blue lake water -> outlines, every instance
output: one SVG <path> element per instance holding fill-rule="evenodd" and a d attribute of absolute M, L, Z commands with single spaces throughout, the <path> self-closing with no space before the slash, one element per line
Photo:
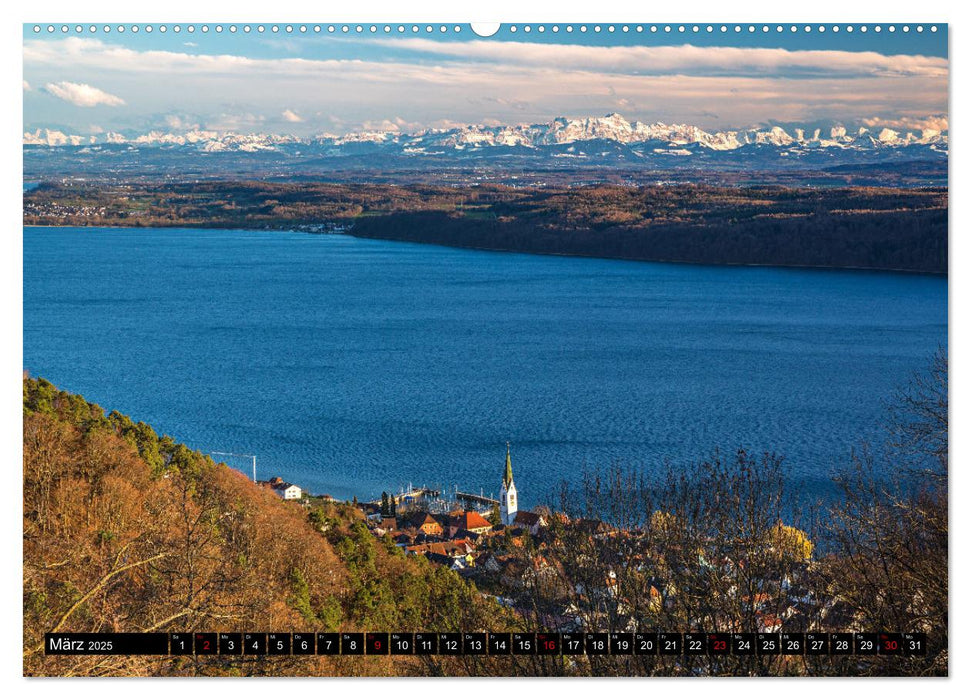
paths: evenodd
<path fill-rule="evenodd" d="M 507 439 L 511 441 L 517 486 L 525 504 L 535 503 L 585 467 L 617 461 L 646 468 L 701 459 L 715 448 L 779 452 L 792 478 L 814 493 L 825 493 L 830 473 L 864 440 L 877 441 L 888 395 L 926 362 L 947 334 L 947 282 L 944 278 L 903 274 L 674 265 L 482 252 L 336 236 L 246 231 L 25 228 L 24 235 L 24 365 L 32 374 L 150 424 L 197 449 L 257 453 L 261 478 L 278 474 L 316 493 L 367 497 L 411 483 L 498 492 Z"/>

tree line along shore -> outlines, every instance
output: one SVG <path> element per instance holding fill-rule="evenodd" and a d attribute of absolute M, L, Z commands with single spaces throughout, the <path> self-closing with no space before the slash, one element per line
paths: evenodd
<path fill-rule="evenodd" d="M 44 182 L 24 193 L 24 225 L 44 226 L 186 227 L 297 230 L 489 250 L 650 261 L 887 270 L 947 274 L 948 195 L 947 188 L 738 186 L 732 187 L 672 183 L 641 186 L 609 185 L 534 187 L 487 185 L 453 187 L 419 184 L 235 181 L 124 183 L 64 181 Z"/>

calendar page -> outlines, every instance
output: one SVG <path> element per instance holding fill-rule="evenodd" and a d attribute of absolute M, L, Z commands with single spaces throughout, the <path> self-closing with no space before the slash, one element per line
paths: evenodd
<path fill-rule="evenodd" d="M 946 676 L 948 672 L 948 294 L 949 52 L 947 23 L 743 22 L 108 22 L 80 6 L 69 21 L 26 22 L 22 28 L 23 668 L 24 676 L 309 677 L 721 677 Z"/>

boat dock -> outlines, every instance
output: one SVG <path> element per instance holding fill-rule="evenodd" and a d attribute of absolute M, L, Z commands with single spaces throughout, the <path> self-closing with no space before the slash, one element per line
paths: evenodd
<path fill-rule="evenodd" d="M 499 505 L 499 501 L 482 495 L 478 495 L 464 492 L 456 491 L 455 496 L 456 500 L 464 504 L 473 505 L 480 507 L 484 506 L 491 507 Z"/>

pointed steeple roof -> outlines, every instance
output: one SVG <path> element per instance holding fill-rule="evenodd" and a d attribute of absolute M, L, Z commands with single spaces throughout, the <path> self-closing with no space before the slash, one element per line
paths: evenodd
<path fill-rule="evenodd" d="M 505 464 L 505 468 L 503 478 L 503 485 L 507 487 L 512 483 L 513 479 L 510 450 L 510 445 L 507 441 L 507 452 Z"/>

